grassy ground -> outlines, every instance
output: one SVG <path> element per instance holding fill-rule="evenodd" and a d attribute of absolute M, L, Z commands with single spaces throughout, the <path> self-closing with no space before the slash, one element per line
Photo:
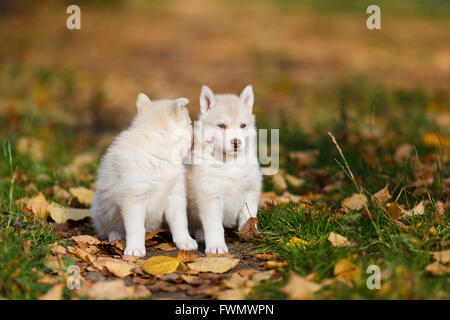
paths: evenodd
<path fill-rule="evenodd" d="M 194 104 L 202 81 L 235 92 L 240 78 L 254 82 L 257 96 L 255 110 L 260 128 L 280 128 L 281 169 L 305 181 L 301 186 L 287 188 L 292 194 L 303 195 L 308 202 L 261 206 L 259 213 L 259 228 L 265 238 L 254 242 L 256 248 L 277 253 L 290 264 L 280 270 L 277 278 L 257 287 L 248 298 L 255 299 L 287 298 L 281 289 L 288 279 L 291 270 L 303 276 L 311 275 L 318 283 L 334 277 L 334 267 L 340 259 L 346 258 L 356 265 L 357 272 L 351 279 L 323 287 L 313 297 L 327 299 L 379 298 L 410 299 L 450 298 L 448 276 L 431 275 L 423 269 L 434 261 L 430 253 L 449 249 L 449 90 L 441 84 L 448 78 L 448 27 L 448 23 L 438 15 L 433 23 L 409 6 L 410 16 L 386 20 L 386 32 L 366 38 L 354 6 L 343 12 L 301 6 L 283 10 L 284 6 L 292 6 L 291 1 L 285 1 L 281 11 L 256 6 L 257 17 L 251 21 L 245 20 L 245 14 L 254 10 L 255 4 L 242 7 L 235 24 L 229 18 L 237 8 L 230 4 L 213 5 L 202 11 L 202 6 L 187 8 L 182 16 L 178 10 L 156 7 L 144 15 L 141 7 L 121 11 L 125 21 L 123 35 L 114 23 L 117 11 L 92 10 L 87 12 L 88 21 L 97 20 L 101 26 L 78 37 L 71 34 L 68 41 L 52 23 L 35 28 L 44 15 L 38 8 L 32 19 L 20 15 L 14 20 L 0 22 L 2 36 L 0 88 L 0 136 L 3 142 L 0 176 L 0 295 L 6 298 L 34 299 L 51 287 L 38 282 L 50 253 L 49 245 L 58 238 L 51 221 L 30 219 L 19 200 L 43 192 L 47 199 L 68 207 L 70 200 L 63 202 L 51 192 L 55 185 L 65 189 L 78 186 L 93 187 L 98 160 L 111 138 L 132 117 L 135 94 L 144 87 L 161 96 L 184 91 Z M 408 209 L 424 200 L 426 214 L 401 219 L 410 230 L 401 230 L 384 207 L 380 208 L 369 202 L 367 209 L 347 212 L 342 211 L 342 200 L 363 189 L 368 198 L 387 184 L 393 200 Z M 366 285 L 367 266 L 377 264 L 382 270 L 381 290 L 369 290 Z M 317 158 L 309 166 L 298 166 L 289 156 L 290 151 L 318 150 Z M 332 248 L 326 237 L 333 231 L 346 237 L 356 245 L 338 249 Z M 75 172 L 67 170 L 78 156 L 93 152 L 95 160 Z M 210 25 L 219 18 L 225 29 L 202 33 L 194 21 L 202 21 Z M 412 153 L 401 161 L 394 160 L 396 152 L 402 144 L 414 145 Z M 132 53 L 126 54 L 109 42 L 117 33 Z M 193 41 L 201 34 L 217 49 L 211 56 L 201 42 Z M 267 35 L 273 42 L 257 36 L 266 22 L 275 27 Z M 116 54 L 108 65 L 103 64 L 105 48 L 111 46 Z M 411 40 L 404 32 L 413 20 L 418 23 L 412 33 L 416 36 Z M 308 243 L 297 247 L 287 245 L 294 236 Z M 345 162 L 327 132 L 335 135 L 345 157 Z M 270 177 L 264 177 L 264 191 L 272 191 L 274 187 Z M 444 203 L 444 215 L 436 216 L 437 201 Z M 180 27 L 188 31 L 183 40 L 174 30 Z M 253 38 L 248 38 L 237 31 L 244 26 Z M 20 28 L 6 29 L 6 23 L 19 24 Z M 77 55 L 79 48 L 89 48 L 86 55 Z M 44 35 L 51 42 L 34 43 Z M 315 10 L 328 12 L 327 19 L 321 17 Z M 433 35 L 437 42 L 431 46 L 428 32 Z M 234 73 L 228 72 L 232 67 L 243 66 Z M 90 47 L 96 38 L 105 41 Z M 58 21 L 53 7 L 51 21 Z M 424 16 L 435 14 L 434 6 Z M 348 167 L 356 179 L 351 182 Z M 170 49 L 178 41 L 184 45 Z M 139 32 L 150 32 L 148 38 Z M 309 43 L 310 52 L 302 43 Z M 352 54 L 342 48 L 352 48 Z M 311 194 L 321 194 L 318 200 Z"/>

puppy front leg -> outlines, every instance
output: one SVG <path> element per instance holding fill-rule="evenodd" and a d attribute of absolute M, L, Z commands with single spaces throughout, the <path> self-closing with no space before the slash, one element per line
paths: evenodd
<path fill-rule="evenodd" d="M 243 207 L 240 211 L 238 217 L 238 230 L 242 230 L 241 229 L 245 224 L 249 218 L 258 216 L 257 215 L 258 209 L 260 196 L 260 192 L 256 190 L 249 190 L 248 192 L 247 190 L 245 197 L 245 201 Z"/>
<path fill-rule="evenodd" d="M 145 227 L 146 209 L 144 205 L 138 202 L 133 203 L 127 203 L 122 206 L 122 213 L 124 221 L 124 225 L 126 234 L 126 247 L 123 255 L 141 256 L 145 256 L 146 252 L 145 243 Z"/>
<path fill-rule="evenodd" d="M 190 235 L 188 229 L 188 225 L 186 207 L 186 198 L 184 193 L 174 195 L 169 197 L 165 212 L 165 219 L 169 226 L 172 236 L 174 242 L 179 250 L 196 250 L 198 247 L 197 243 Z"/>
<path fill-rule="evenodd" d="M 204 231 L 205 243 L 206 248 L 204 253 L 211 253 L 220 254 L 227 253 L 228 249 L 225 242 L 224 234 L 223 221 L 222 222 L 223 214 L 223 207 L 219 200 L 212 200 L 209 202 L 204 202 L 200 208 L 200 217 Z"/>

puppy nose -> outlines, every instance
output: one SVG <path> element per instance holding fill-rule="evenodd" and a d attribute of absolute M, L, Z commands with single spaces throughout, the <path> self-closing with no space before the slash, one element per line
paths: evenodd
<path fill-rule="evenodd" d="M 236 150 L 240 147 L 241 143 L 241 140 L 236 138 L 232 140 L 232 143 L 235 150 Z"/>

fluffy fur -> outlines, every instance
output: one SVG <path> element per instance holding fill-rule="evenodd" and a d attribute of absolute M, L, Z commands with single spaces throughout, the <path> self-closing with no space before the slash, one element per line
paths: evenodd
<path fill-rule="evenodd" d="M 197 242 L 189 236 L 187 220 L 186 207 L 185 171 L 182 161 L 191 148 L 192 126 L 186 106 L 189 101 L 185 99 L 151 101 L 145 94 L 139 94 L 137 101 L 138 112 L 130 127 L 119 135 L 107 151 L 100 164 L 92 208 L 94 226 L 100 237 L 107 238 L 111 241 L 126 238 L 125 255 L 145 256 L 145 233 L 157 230 L 166 222 L 169 226 L 173 240 L 180 250 L 197 250 Z"/>
<path fill-rule="evenodd" d="M 199 121 L 200 127 L 195 128 L 194 149 L 192 163 L 187 166 L 187 185 L 189 225 L 198 241 L 205 241 L 206 253 L 224 253 L 229 252 L 224 237 L 224 228 L 240 229 L 250 217 L 256 217 L 260 195 L 262 180 L 256 153 L 256 139 L 255 118 L 252 112 L 254 98 L 251 86 L 247 86 L 239 96 L 228 94 L 215 95 L 208 87 L 203 86 L 200 97 L 200 113 Z"/>

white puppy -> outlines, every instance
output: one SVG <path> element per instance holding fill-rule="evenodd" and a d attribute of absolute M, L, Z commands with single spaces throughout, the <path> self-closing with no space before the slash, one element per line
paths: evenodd
<path fill-rule="evenodd" d="M 192 125 L 186 106 L 190 102 L 185 97 L 174 100 L 160 100 L 151 102 L 145 94 L 139 94 L 136 103 L 138 112 L 130 127 L 119 135 L 107 151 L 100 164 L 92 208 L 94 225 L 100 237 L 107 238 L 111 241 L 126 238 L 125 255 L 144 256 L 146 252 L 145 245 L 145 233 L 159 229 L 165 222 L 169 226 L 173 240 L 180 250 L 197 250 L 197 242 L 189 236 L 186 209 L 185 169 L 182 162 L 191 147 L 192 139 Z"/>
<path fill-rule="evenodd" d="M 224 253 L 229 252 L 224 237 L 224 228 L 240 229 L 251 216 L 256 218 L 262 183 L 262 178 L 257 159 L 256 148 L 256 139 L 255 118 L 252 112 L 254 98 L 251 86 L 247 86 L 239 96 L 228 94 L 215 95 L 208 86 L 203 86 L 200 97 L 200 107 L 201 113 L 198 124 L 202 127 L 194 130 L 194 146 L 192 164 L 187 166 L 187 184 L 189 225 L 194 232 L 195 238 L 199 241 L 205 241 L 206 253 Z"/>

